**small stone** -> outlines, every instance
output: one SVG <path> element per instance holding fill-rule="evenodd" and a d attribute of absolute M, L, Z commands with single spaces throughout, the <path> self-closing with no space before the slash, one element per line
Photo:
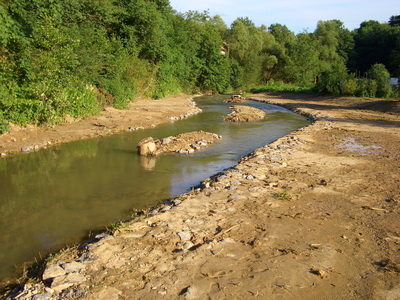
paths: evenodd
<path fill-rule="evenodd" d="M 186 231 L 182 231 L 182 232 L 177 233 L 181 240 L 185 241 L 189 241 L 191 240 L 191 236 L 190 232 Z"/>
<path fill-rule="evenodd" d="M 182 203 L 182 201 L 177 199 L 175 200 L 173 200 L 174 205 L 178 205 Z"/>
<path fill-rule="evenodd" d="M 87 280 L 86 279 L 82 274 L 76 273 L 70 273 L 70 274 L 58 277 L 56 277 L 53 281 L 51 285 L 51 288 L 55 290 L 56 292 L 60 292 L 75 284 L 78 284 L 83 282 Z"/>
<path fill-rule="evenodd" d="M 169 138 L 162 138 L 161 141 L 162 144 L 169 144 L 171 141 L 171 139 Z"/>
<path fill-rule="evenodd" d="M 200 294 L 197 288 L 195 287 L 190 286 L 187 288 L 187 292 L 185 294 L 185 299 L 189 299 L 187 300 L 194 299 L 199 299 L 199 296 Z"/>
<path fill-rule="evenodd" d="M 65 275 L 66 272 L 65 271 L 61 266 L 57 265 L 49 265 L 45 270 L 42 276 L 42 278 L 44 281 L 49 279 Z"/>
<path fill-rule="evenodd" d="M 234 200 L 246 200 L 247 198 L 246 196 L 236 195 L 238 194 L 233 194 L 229 196 L 229 198 L 231 201 Z"/>
<path fill-rule="evenodd" d="M 62 266 L 66 273 L 77 273 L 84 269 L 85 269 L 85 265 L 81 264 L 83 263 L 75 262 L 69 262 L 71 263 L 67 263 Z"/>
<path fill-rule="evenodd" d="M 171 209 L 171 206 L 166 206 L 162 208 L 161 211 L 164 212 L 165 212 Z"/>
<path fill-rule="evenodd" d="M 33 296 L 32 299 L 33 300 L 47 300 L 51 298 L 51 294 L 47 293 L 41 293 L 43 294 L 38 294 Z"/>
<path fill-rule="evenodd" d="M 197 144 L 201 146 L 207 146 L 207 142 L 205 141 L 197 141 Z"/>
<path fill-rule="evenodd" d="M 320 276 L 322 278 L 327 278 L 329 276 L 329 272 L 327 271 L 315 268 L 311 268 L 310 271 L 313 274 Z"/>
<path fill-rule="evenodd" d="M 193 247 L 194 245 L 193 243 L 189 241 L 185 241 L 183 244 L 183 249 L 186 250 L 187 250 Z"/>
<path fill-rule="evenodd" d="M 23 152 L 28 152 L 32 150 L 32 146 L 24 146 L 26 147 L 22 147 L 21 150 Z"/>
<path fill-rule="evenodd" d="M 193 149 L 198 150 L 200 149 L 200 146 L 196 145 L 197 144 L 194 144 L 190 145 Z"/>

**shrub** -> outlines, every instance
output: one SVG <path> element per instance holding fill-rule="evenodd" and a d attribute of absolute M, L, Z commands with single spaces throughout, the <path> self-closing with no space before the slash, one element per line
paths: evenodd
<path fill-rule="evenodd" d="M 352 96 L 356 96 L 358 92 L 358 88 L 357 79 L 353 78 L 349 78 L 345 80 L 343 84 L 343 94 L 345 95 Z"/>
<path fill-rule="evenodd" d="M 356 80 L 357 85 L 357 89 L 355 95 L 355 96 L 362 97 L 368 97 L 372 98 L 375 97 L 376 93 L 376 87 L 377 89 L 376 81 L 374 80 L 369 79 L 365 78 L 361 78 Z"/>
<path fill-rule="evenodd" d="M 73 86 L 64 89 L 61 91 L 56 103 L 54 103 L 56 107 L 57 115 L 61 116 L 70 115 L 74 117 L 86 117 L 99 114 L 100 109 L 96 94 L 94 88 L 86 87 L 73 87 Z"/>
<path fill-rule="evenodd" d="M 382 64 L 375 64 L 371 66 L 371 67 L 368 71 L 368 77 L 376 82 L 376 93 L 375 93 L 377 97 L 382 97 L 387 98 L 391 96 L 392 94 L 392 88 L 390 87 L 390 83 L 388 79 L 390 77 L 390 73 L 387 71 L 386 67 Z"/>
<path fill-rule="evenodd" d="M 286 83 L 279 81 L 275 81 L 271 80 L 265 85 L 260 87 L 254 88 L 250 90 L 252 93 L 269 92 L 278 92 L 297 93 L 312 93 L 312 87 L 308 85 L 300 84 Z"/>
<path fill-rule="evenodd" d="M 9 132 L 10 128 L 10 127 L 6 120 L 4 119 L 2 111 L 0 111 L 0 134 L 2 134 L 6 132 Z"/>

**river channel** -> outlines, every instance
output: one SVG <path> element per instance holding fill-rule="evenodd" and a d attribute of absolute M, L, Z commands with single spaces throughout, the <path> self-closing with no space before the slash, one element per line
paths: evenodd
<path fill-rule="evenodd" d="M 210 176 L 235 165 L 242 156 L 291 132 L 309 124 L 308 120 L 281 107 L 249 101 L 244 104 L 267 110 L 268 116 L 265 120 L 252 123 L 227 123 L 223 121 L 223 116 L 230 112 L 229 105 L 222 102 L 230 96 L 220 95 L 196 98 L 196 104 L 204 111 L 187 119 L 149 129 L 100 138 L 74 142 L 27 154 L 22 154 L 0 160 L 0 282 L 18 275 L 24 262 L 31 261 L 66 245 L 71 245 L 88 236 L 89 231 L 100 229 L 120 220 L 126 219 L 132 211 L 147 208 L 165 200 L 183 193 Z M 136 152 L 136 145 L 143 138 L 149 136 L 159 138 L 196 130 L 204 130 L 222 135 L 222 139 L 202 151 L 187 155 L 179 154 L 165 155 L 152 159 L 139 157 Z"/>

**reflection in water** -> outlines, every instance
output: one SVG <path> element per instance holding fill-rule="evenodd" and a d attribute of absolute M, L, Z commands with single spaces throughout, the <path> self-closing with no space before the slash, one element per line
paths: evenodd
<path fill-rule="evenodd" d="M 100 228 L 127 217 L 132 209 L 143 209 L 166 199 L 179 195 L 206 178 L 236 164 L 240 157 L 308 123 L 304 118 L 277 107 L 258 103 L 247 103 L 268 111 L 268 119 L 259 122 L 247 124 L 233 124 L 223 122 L 223 116 L 230 112 L 229 105 L 222 102 L 227 96 L 199 97 L 196 102 L 203 110 L 202 114 L 171 124 L 162 125 L 156 128 L 102 138 L 75 142 L 28 154 L 0 160 L 0 280 L 14 274 L 14 265 L 18 265 L 37 256 L 39 252 L 45 252 L 67 244 L 75 243 L 90 231 Z M 159 138 L 197 130 L 204 130 L 222 135 L 222 139 L 205 149 L 190 155 L 173 154 L 156 157 L 139 157 L 136 152 L 136 146 L 141 139 L 148 136 Z"/>
<path fill-rule="evenodd" d="M 155 156 L 140 156 L 140 163 L 141 167 L 148 171 L 150 171 L 154 170 L 157 162 L 157 157 Z"/>

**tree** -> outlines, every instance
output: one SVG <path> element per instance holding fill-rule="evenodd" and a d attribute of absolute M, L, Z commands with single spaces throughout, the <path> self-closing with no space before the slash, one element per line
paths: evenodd
<path fill-rule="evenodd" d="M 392 91 L 389 82 L 388 78 L 389 80 L 390 75 L 386 68 L 383 64 L 375 64 L 371 66 L 371 67 L 368 71 L 368 79 L 373 80 L 375 80 L 377 85 L 376 96 L 379 97 L 390 97 Z"/>
<path fill-rule="evenodd" d="M 353 62 L 351 71 L 357 71 L 363 74 L 374 64 L 379 63 L 383 64 L 387 67 L 389 72 L 394 76 L 400 76 L 400 26 L 391 26 L 388 24 L 382 24 L 376 21 L 366 21 L 361 24 L 359 29 L 356 29 L 354 33 L 354 42 L 355 40 L 354 55 L 350 58 Z"/>
<path fill-rule="evenodd" d="M 330 21 L 319 21 L 316 29 L 315 34 L 316 40 L 318 44 L 319 54 L 321 72 L 327 71 L 331 69 L 335 66 L 339 64 L 344 64 L 346 58 L 345 58 L 340 48 L 340 34 L 341 22 L 336 20 L 332 20 Z"/>
<path fill-rule="evenodd" d="M 271 76 L 271 70 L 277 62 L 277 59 L 272 52 L 272 48 L 275 41 L 272 35 L 268 32 L 266 30 L 265 26 L 257 27 L 247 18 L 237 18 L 232 24 L 228 35 L 229 53 L 231 58 L 237 61 L 242 70 L 245 75 L 243 79 L 243 84 L 246 86 L 253 86 L 269 80 Z"/>
<path fill-rule="evenodd" d="M 290 77 L 289 78 L 294 82 L 300 83 L 308 85 L 312 85 L 314 82 L 320 71 L 319 68 L 319 54 L 318 45 L 313 34 L 305 32 L 297 35 L 290 54 L 290 60 L 287 67 L 287 73 Z"/>
<path fill-rule="evenodd" d="M 389 21 L 389 25 L 392 26 L 399 26 L 400 24 L 400 15 L 395 15 L 397 16 L 391 16 Z"/>
<path fill-rule="evenodd" d="M 276 57 L 276 62 L 271 70 L 271 79 L 283 81 L 285 82 L 292 81 L 293 79 L 288 68 L 288 66 L 292 64 L 290 54 L 296 39 L 295 34 L 291 31 L 284 25 L 278 24 L 272 24 L 268 29 L 268 30 L 274 38 L 275 42 L 272 46 L 270 50 L 270 54 Z"/>

